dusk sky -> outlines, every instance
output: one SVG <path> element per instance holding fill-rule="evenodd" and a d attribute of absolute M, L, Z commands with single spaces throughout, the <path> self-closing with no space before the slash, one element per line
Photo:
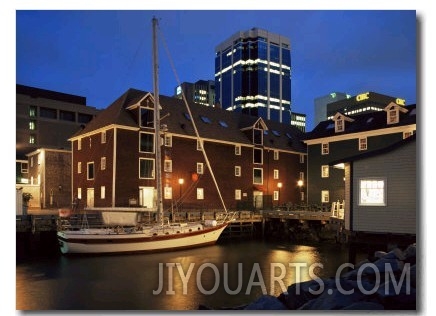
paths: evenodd
<path fill-rule="evenodd" d="M 214 80 L 214 68 L 215 46 L 235 33 L 257 27 L 291 38 L 291 66 L 292 70 L 291 93 L 292 111 L 307 114 L 308 131 L 313 128 L 314 99 L 332 92 L 344 92 L 352 96 L 369 91 L 406 99 L 407 104 L 417 103 L 417 19 L 416 10 L 248 10 L 120 10 L 60 10 L 16 10 L 16 83 L 51 90 L 87 97 L 87 104 L 99 108 L 106 108 L 130 87 L 152 92 L 152 17 L 156 16 L 171 59 L 168 56 L 161 37 L 159 42 L 160 94 L 172 95 L 178 82 L 171 67 L 172 60 L 179 81 Z"/>

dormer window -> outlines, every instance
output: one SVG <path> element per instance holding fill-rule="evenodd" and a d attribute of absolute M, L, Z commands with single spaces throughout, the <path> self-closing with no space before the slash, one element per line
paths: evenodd
<path fill-rule="evenodd" d="M 409 111 L 404 107 L 397 104 L 393 102 L 390 102 L 388 106 L 384 107 L 386 108 L 384 109 L 387 114 L 387 124 L 389 125 L 398 123 L 399 121 L 400 112 L 401 112 L 405 113 Z"/>
<path fill-rule="evenodd" d="M 253 143 L 256 145 L 263 145 L 263 130 L 259 129 L 253 129 Z"/>
<path fill-rule="evenodd" d="M 388 119 L 387 123 L 390 124 L 394 124 L 399 122 L 399 111 L 396 109 L 392 109 L 388 111 Z"/>
<path fill-rule="evenodd" d="M 343 132 L 344 130 L 344 120 L 342 119 L 340 119 L 335 122 L 336 123 L 335 126 L 335 132 Z"/>
<path fill-rule="evenodd" d="M 351 122 L 355 121 L 354 120 L 338 112 L 332 119 L 334 122 L 335 129 L 335 133 L 344 132 L 345 130 L 345 121 Z"/>

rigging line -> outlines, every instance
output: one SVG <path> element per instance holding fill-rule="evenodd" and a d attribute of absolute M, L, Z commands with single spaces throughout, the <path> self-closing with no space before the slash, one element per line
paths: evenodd
<path fill-rule="evenodd" d="M 214 183 L 225 212 L 227 213 L 227 209 L 220 190 L 218 184 L 216 180 L 207 155 L 204 149 L 203 143 L 200 136 L 196 126 L 196 124 L 193 117 L 189 106 L 183 91 L 182 89 L 182 97 L 189 115 L 191 117 L 191 121 L 197 138 L 199 140 L 199 144 L 205 160 L 208 167 L 212 176 L 212 179 Z M 159 27 L 159 30 L 161 35 L 161 39 L 169 60 L 172 69 L 176 78 L 176 80 L 179 86 L 181 84 L 179 79 L 175 68 L 173 63 L 165 40 L 162 32 Z"/>

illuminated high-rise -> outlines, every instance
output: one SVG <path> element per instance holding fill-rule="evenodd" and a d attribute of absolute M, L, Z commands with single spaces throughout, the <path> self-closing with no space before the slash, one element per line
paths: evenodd
<path fill-rule="evenodd" d="M 253 28 L 248 31 L 238 32 L 220 44 L 216 47 L 215 68 L 215 83 L 216 103 L 221 105 L 223 109 L 238 111 L 252 115 L 285 123 L 290 123 L 291 117 L 291 67 L 290 44 L 289 38 L 257 28 Z"/>

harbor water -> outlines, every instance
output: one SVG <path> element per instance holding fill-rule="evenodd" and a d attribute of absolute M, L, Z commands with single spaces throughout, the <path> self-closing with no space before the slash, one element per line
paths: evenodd
<path fill-rule="evenodd" d="M 323 278 L 335 276 L 342 264 L 349 261 L 348 246 L 333 243 L 303 244 L 292 244 L 288 242 L 253 240 L 227 240 L 208 247 L 171 252 L 148 254 L 75 256 L 66 256 L 58 254 L 28 258 L 18 261 L 16 267 L 16 310 L 165 310 L 170 311 L 197 310 L 201 306 L 217 309 L 246 305 L 264 294 L 278 296 L 292 284 L 319 277 Z M 361 253 L 359 258 L 364 259 L 367 254 Z"/>

